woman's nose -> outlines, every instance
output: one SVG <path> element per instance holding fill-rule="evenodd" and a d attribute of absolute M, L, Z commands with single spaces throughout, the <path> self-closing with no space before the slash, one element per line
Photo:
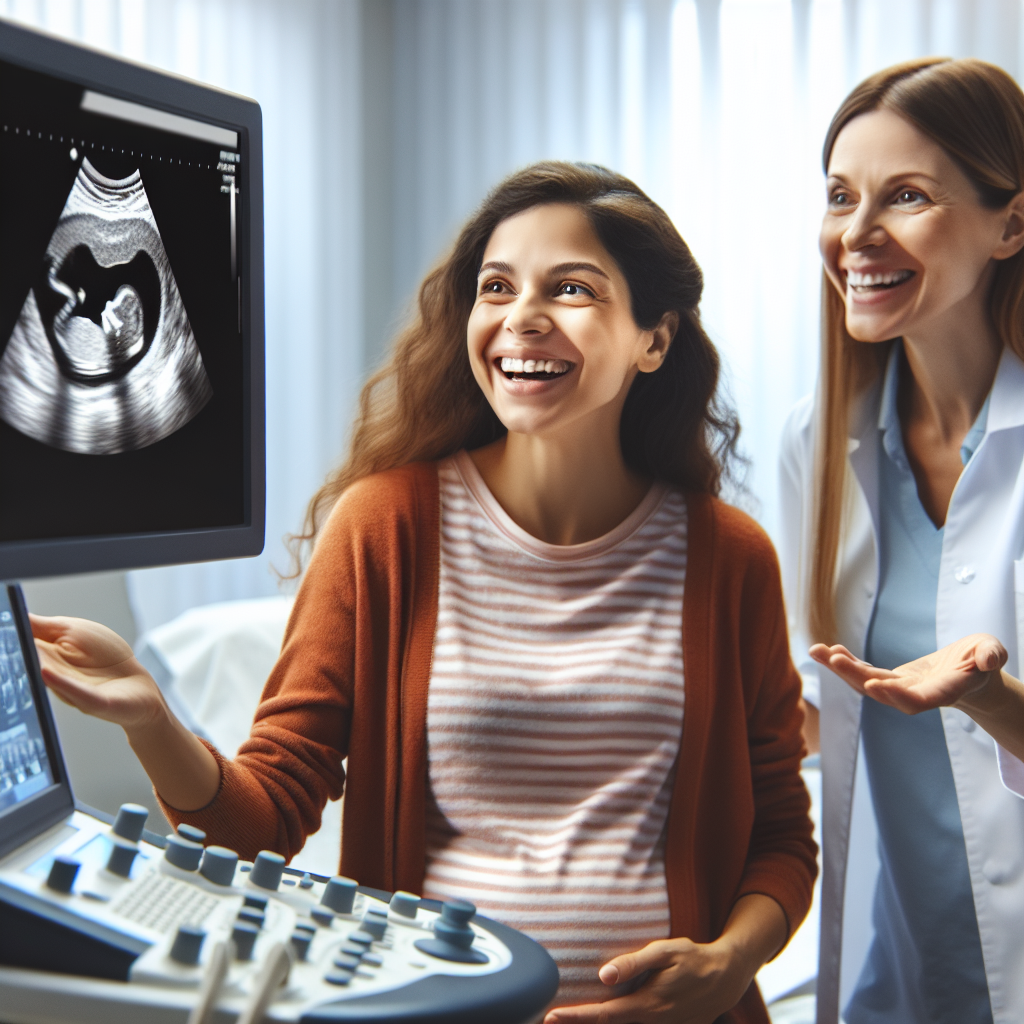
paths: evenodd
<path fill-rule="evenodd" d="M 876 247 L 884 244 L 888 237 L 877 216 L 877 211 L 867 204 L 863 204 L 853 215 L 842 235 L 842 242 L 847 251 L 855 251 L 870 247 Z"/>
<path fill-rule="evenodd" d="M 543 334 L 550 330 L 551 322 L 544 309 L 540 296 L 531 291 L 524 291 L 516 299 L 507 313 L 504 324 L 505 329 L 515 336 Z"/>

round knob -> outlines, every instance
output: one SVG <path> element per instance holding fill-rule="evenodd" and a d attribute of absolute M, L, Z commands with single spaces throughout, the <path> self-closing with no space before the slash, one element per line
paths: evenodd
<path fill-rule="evenodd" d="M 316 923 L 327 928 L 331 927 L 334 919 L 334 912 L 327 908 L 318 906 L 311 909 L 311 916 Z"/>
<path fill-rule="evenodd" d="M 305 872 L 299 881 L 298 884 L 300 888 L 305 890 L 313 887 L 313 880 L 309 872 Z"/>
<path fill-rule="evenodd" d="M 147 808 L 141 805 L 132 803 L 125 803 L 120 806 L 112 830 L 115 834 L 131 842 L 136 842 L 140 840 L 145 823 L 149 813 Z"/>
<path fill-rule="evenodd" d="M 280 884 L 285 864 L 285 858 L 276 852 L 264 850 L 260 852 L 255 859 L 250 876 L 251 883 L 275 892 Z"/>
<path fill-rule="evenodd" d="M 234 851 L 218 846 L 210 846 L 205 849 L 200 868 L 200 873 L 211 882 L 224 886 L 230 886 L 233 880 L 239 856 Z"/>
<path fill-rule="evenodd" d="M 419 905 L 419 897 L 414 894 L 402 891 L 394 892 L 388 908 L 396 914 L 406 918 L 415 919 Z"/>
<path fill-rule="evenodd" d="M 179 834 L 171 834 L 167 837 L 167 844 L 164 855 L 167 862 L 183 870 L 194 871 L 198 869 L 203 852 L 203 847 L 198 843 L 183 837 Z"/>
<path fill-rule="evenodd" d="M 138 852 L 138 848 L 134 844 L 114 842 L 106 866 L 108 871 L 121 877 L 128 878 L 135 858 Z"/>
<path fill-rule="evenodd" d="M 47 886 L 56 891 L 70 894 L 79 868 L 79 862 L 67 857 L 55 857 L 47 879 Z"/>
<path fill-rule="evenodd" d="M 386 914 L 371 910 L 365 914 L 360 925 L 361 930 L 373 936 L 375 939 L 380 940 L 383 936 L 387 927 L 387 919 Z"/>
<path fill-rule="evenodd" d="M 321 904 L 338 914 L 351 914 L 357 887 L 357 883 L 353 880 L 338 875 L 329 880 L 321 897 Z"/>
<path fill-rule="evenodd" d="M 243 921 L 237 921 L 232 932 L 232 940 L 234 944 L 236 960 L 247 961 L 251 959 L 254 945 L 258 934 L 258 928 L 253 924 Z"/>
<path fill-rule="evenodd" d="M 476 914 L 476 906 L 470 902 L 463 900 L 453 900 L 442 904 L 441 920 L 454 925 L 466 926 Z"/>
<path fill-rule="evenodd" d="M 306 931 L 295 930 L 290 937 L 290 943 L 299 961 L 305 960 L 311 941 L 312 935 Z"/>
<path fill-rule="evenodd" d="M 200 951 L 205 937 L 205 930 L 195 925 L 184 924 L 179 927 L 170 951 L 170 957 L 178 963 L 188 966 L 192 966 L 198 964 Z"/>
<path fill-rule="evenodd" d="M 473 943 L 476 934 L 466 925 L 460 925 L 447 922 L 442 918 L 436 921 L 434 927 L 434 933 L 437 939 L 450 943 L 462 949 L 468 949 Z"/>
<path fill-rule="evenodd" d="M 183 838 L 196 843 L 203 844 L 207 834 L 202 830 L 191 825 L 184 823 L 177 827 L 177 834 Z"/>

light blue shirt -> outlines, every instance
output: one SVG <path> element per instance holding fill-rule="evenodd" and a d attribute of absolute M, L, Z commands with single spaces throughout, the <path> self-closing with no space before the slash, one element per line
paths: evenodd
<path fill-rule="evenodd" d="M 866 697 L 862 705 L 862 741 L 879 834 L 880 871 L 872 910 L 875 936 L 845 1015 L 848 1024 L 993 1024 L 958 802 L 939 710 L 909 716 Z M 936 650 L 936 604 L 943 535 L 923 509 L 904 447 L 897 406 L 899 372 L 906 367 L 901 345 L 897 345 L 888 364 L 883 388 L 879 424 L 881 450 L 879 462 L 879 591 L 867 640 L 866 657 L 874 665 L 890 669 Z M 988 412 L 988 398 L 960 450 L 965 466 L 984 436 Z"/>

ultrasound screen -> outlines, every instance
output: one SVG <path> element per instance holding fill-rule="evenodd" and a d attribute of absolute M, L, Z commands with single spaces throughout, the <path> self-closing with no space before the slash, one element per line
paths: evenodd
<path fill-rule="evenodd" d="M 55 783 L 16 624 L 6 588 L 0 586 L 0 813 L 46 789 Z"/>
<path fill-rule="evenodd" d="M 167 130 L 167 118 L 125 115 L 115 106 L 93 103 L 81 87 L 0 61 L 0 480 L 0 541 L 134 534 L 239 525 L 244 519 L 243 351 L 239 326 L 238 207 L 245 171 L 237 146 L 186 129 Z"/>

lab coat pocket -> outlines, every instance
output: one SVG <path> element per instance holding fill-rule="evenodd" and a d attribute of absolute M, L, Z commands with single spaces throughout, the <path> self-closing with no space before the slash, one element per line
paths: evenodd
<path fill-rule="evenodd" d="M 1013 566 L 1014 572 L 1014 593 L 1016 646 L 1017 662 L 1015 674 L 1020 678 L 1022 666 L 1021 662 L 1024 662 L 1024 559 L 1014 560 Z M 1007 666 L 1009 670 L 1013 666 Z"/>

